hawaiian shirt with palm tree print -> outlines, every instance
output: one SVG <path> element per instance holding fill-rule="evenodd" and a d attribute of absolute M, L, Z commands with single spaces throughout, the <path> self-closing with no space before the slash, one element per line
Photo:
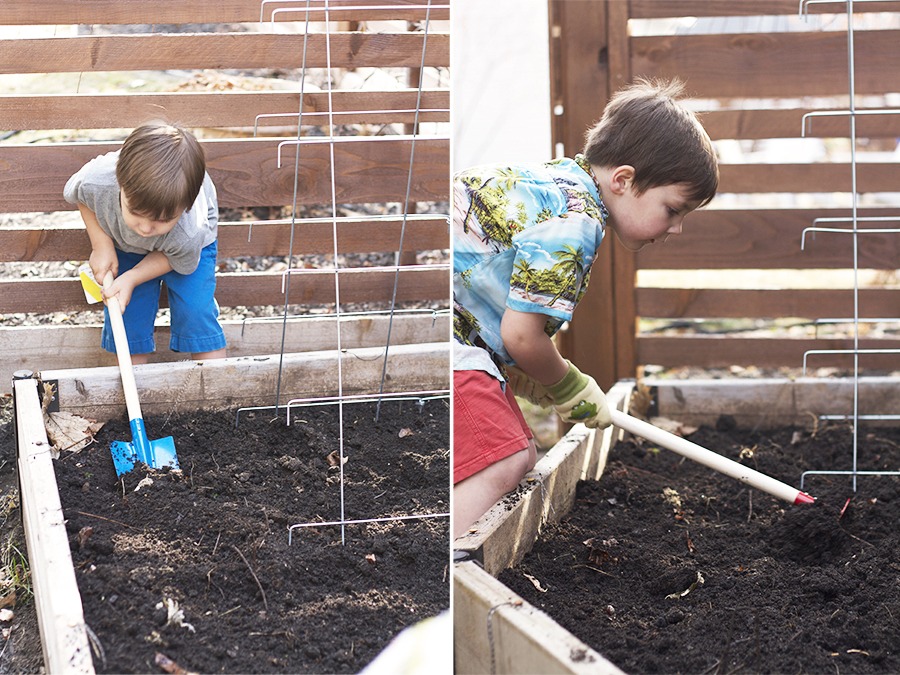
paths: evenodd
<path fill-rule="evenodd" d="M 545 332 L 552 337 L 571 316 L 587 287 L 591 266 L 603 237 L 608 216 L 589 164 L 581 154 L 573 159 L 565 158 L 542 164 L 511 166 L 480 166 L 461 172 L 454 177 L 452 240 L 454 275 L 454 338 L 462 344 L 488 348 L 502 363 L 513 364 L 500 336 L 500 322 L 506 308 L 548 315 Z"/>

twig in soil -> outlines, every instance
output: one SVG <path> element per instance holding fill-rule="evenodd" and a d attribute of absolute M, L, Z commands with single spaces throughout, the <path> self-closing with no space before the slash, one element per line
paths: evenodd
<path fill-rule="evenodd" d="M 227 597 L 224 591 L 216 584 L 212 581 L 211 577 L 212 573 L 216 568 L 215 566 L 209 570 L 206 576 L 207 576 L 208 586 L 211 585 L 215 587 L 220 593 L 224 599 Z"/>
<path fill-rule="evenodd" d="M 748 490 L 749 502 L 749 506 L 748 511 L 747 522 L 749 523 L 752 517 L 753 512 L 752 497 L 753 492 L 751 489 L 749 492 Z"/>
<path fill-rule="evenodd" d="M 614 575 L 613 575 L 603 570 L 587 564 L 580 563 L 572 566 L 573 569 L 578 567 L 582 567 L 590 569 L 594 571 L 610 577 L 615 579 Z"/>
<path fill-rule="evenodd" d="M 226 611 L 218 616 L 223 617 L 241 608 L 242 606 L 243 605 L 239 605 Z"/>
<path fill-rule="evenodd" d="M 96 655 L 100 657 L 104 667 L 106 666 L 106 660 L 105 651 L 98 637 L 89 625 L 85 624 L 85 629 L 91 646 Z"/>
<path fill-rule="evenodd" d="M 211 555 L 214 556 L 217 550 L 221 536 L 221 532 L 219 532 Z"/>
<path fill-rule="evenodd" d="M 138 528 L 117 520 L 86 512 L 80 511 L 76 511 L 77 514 L 84 516 L 98 519 L 122 526 L 129 529 L 135 530 L 142 531 L 142 528 Z"/>
<path fill-rule="evenodd" d="M 265 610 L 268 611 L 267 600 L 264 590 L 257 576 L 252 567 L 243 554 L 237 547 L 236 545 L 232 544 L 232 548 L 236 551 L 247 567 L 258 587 L 261 593 Z"/>

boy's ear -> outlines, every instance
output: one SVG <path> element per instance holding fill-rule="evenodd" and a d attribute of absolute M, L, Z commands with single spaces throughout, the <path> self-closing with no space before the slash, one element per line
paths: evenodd
<path fill-rule="evenodd" d="M 626 165 L 621 165 L 614 169 L 610 176 L 610 183 L 612 192 L 618 195 L 624 194 L 627 189 L 634 178 L 635 172 L 634 166 Z"/>

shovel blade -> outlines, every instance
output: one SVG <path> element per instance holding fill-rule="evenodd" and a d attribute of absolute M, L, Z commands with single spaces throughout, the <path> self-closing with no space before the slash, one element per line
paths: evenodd
<path fill-rule="evenodd" d="M 120 441 L 114 441 L 111 445 L 111 452 L 118 477 L 132 471 L 136 464 L 140 462 L 152 468 L 159 469 L 168 467 L 176 470 L 180 469 L 175 449 L 174 440 L 171 436 L 151 441 L 147 438 L 143 420 L 138 418 L 131 421 L 131 426 L 133 438 L 132 442 Z"/>

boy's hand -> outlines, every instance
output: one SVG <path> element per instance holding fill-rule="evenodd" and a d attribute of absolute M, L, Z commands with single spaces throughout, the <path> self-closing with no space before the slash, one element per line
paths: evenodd
<path fill-rule="evenodd" d="M 91 253 L 89 260 L 89 264 L 95 279 L 100 280 L 105 280 L 108 272 L 114 277 L 118 274 L 118 259 L 114 247 L 110 246 L 109 248 L 94 248 Z"/>
<path fill-rule="evenodd" d="M 550 407 L 553 403 L 553 399 L 548 392 L 546 387 L 515 366 L 507 366 L 508 384 L 516 396 L 526 399 L 531 403 L 544 408 Z"/>
<path fill-rule="evenodd" d="M 112 297 L 116 297 L 119 303 L 122 312 L 124 312 L 131 298 L 135 285 L 132 283 L 128 274 L 124 274 L 113 279 L 108 275 L 102 289 L 102 294 L 105 300 L 107 300 Z"/>
<path fill-rule="evenodd" d="M 593 378 L 580 372 L 574 365 L 569 362 L 569 370 L 562 380 L 546 388 L 553 400 L 555 410 L 565 422 L 577 423 L 581 422 L 591 428 L 605 428 L 611 424 L 611 419 L 605 395 Z"/>

